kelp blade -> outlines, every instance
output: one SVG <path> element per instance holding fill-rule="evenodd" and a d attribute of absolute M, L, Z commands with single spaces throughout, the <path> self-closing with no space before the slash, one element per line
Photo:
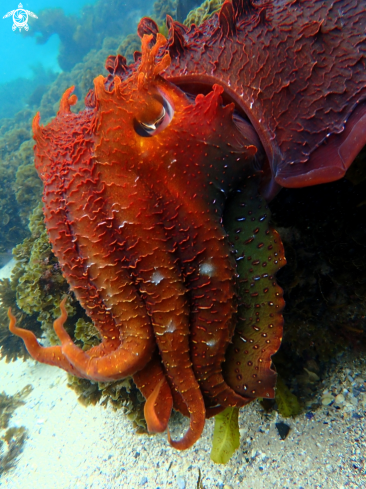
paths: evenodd
<path fill-rule="evenodd" d="M 226 464 L 230 459 L 234 453 L 239 448 L 240 442 L 240 438 L 238 421 L 239 409 L 237 408 L 228 407 L 221 413 L 215 416 L 215 424 L 212 443 L 212 448 L 210 457 L 213 462 L 220 464 Z"/>

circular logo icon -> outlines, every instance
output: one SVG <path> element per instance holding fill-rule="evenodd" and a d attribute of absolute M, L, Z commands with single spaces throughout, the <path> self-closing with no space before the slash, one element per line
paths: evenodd
<path fill-rule="evenodd" d="M 29 30 L 28 21 L 29 16 L 30 16 L 37 19 L 39 18 L 32 12 L 24 9 L 22 4 L 20 2 L 18 5 L 18 9 L 13 10 L 4 15 L 3 18 L 4 19 L 12 16 L 13 20 L 12 30 L 15 31 L 18 27 L 20 32 L 23 27 L 27 32 Z"/>
<path fill-rule="evenodd" d="M 13 23 L 14 21 L 12 28 L 13 31 L 17 28 L 21 29 L 23 26 L 26 31 L 29 29 L 27 22 L 28 22 L 28 13 L 23 9 L 18 9 L 14 11 L 13 16 Z"/>

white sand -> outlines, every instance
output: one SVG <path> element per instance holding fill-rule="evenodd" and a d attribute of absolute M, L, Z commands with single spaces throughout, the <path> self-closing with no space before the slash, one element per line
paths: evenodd
<path fill-rule="evenodd" d="M 0 279 L 6 278 L 10 277 L 11 273 L 12 270 L 15 264 L 15 260 L 13 257 L 7 264 L 0 269 Z"/>
<path fill-rule="evenodd" d="M 333 489 L 366 487 L 366 458 L 365 421 L 366 395 L 361 392 L 357 397 L 352 395 L 352 384 L 362 386 L 366 380 L 366 362 L 346 354 L 340 360 L 341 365 L 325 385 L 333 396 L 348 390 L 339 409 L 334 406 L 323 406 L 316 411 L 313 419 L 309 420 L 303 415 L 294 420 L 285 420 L 292 428 L 286 440 L 280 441 L 275 424 L 278 418 L 265 416 L 256 402 L 241 411 L 240 422 L 242 435 L 240 448 L 226 466 L 215 465 L 209 458 L 213 422 L 208 420 L 203 436 L 193 448 L 185 452 L 177 452 L 168 445 L 165 435 L 154 436 L 136 435 L 129 420 L 122 413 L 98 406 L 85 408 L 78 404 L 75 393 L 66 387 L 66 375 L 57 368 L 41 365 L 31 361 L 8 364 L 0 362 L 1 389 L 12 395 L 29 383 L 35 388 L 26 399 L 26 404 L 16 410 L 10 422 L 10 426 L 26 426 L 29 436 L 16 468 L 0 477 L 0 486 L 11 489 L 132 488 L 156 489 L 177 488 L 197 489 L 198 469 L 201 469 L 204 489 L 221 488 L 226 484 L 234 488 L 329 488 Z M 178 418 L 173 426 L 176 437 L 183 427 Z"/>
<path fill-rule="evenodd" d="M 249 489 L 285 488 L 308 489 L 326 488 L 333 489 L 366 488 L 366 441 L 365 437 L 366 385 L 366 359 L 349 353 L 338 356 L 336 369 L 324 380 L 319 400 L 332 405 L 321 406 L 310 421 L 305 415 L 284 421 L 292 427 L 285 441 L 280 440 L 275 424 L 281 418 L 265 415 L 259 404 L 255 402 L 243 409 L 240 416 L 241 444 L 231 461 L 225 466 L 216 465 L 210 461 L 211 438 L 213 430 L 213 420 L 208 421 L 202 437 L 190 450 L 179 452 L 170 448 L 165 435 L 152 436 L 136 435 L 131 423 L 122 412 L 98 406 L 85 408 L 78 404 L 75 393 L 66 386 L 66 374 L 57 368 L 39 364 L 31 360 L 6 364 L 4 360 L 0 361 L 0 390 L 12 395 L 31 383 L 33 390 L 25 400 L 26 404 L 16 410 L 10 421 L 10 426 L 24 426 L 28 431 L 28 437 L 16 467 L 0 477 L 0 486 L 9 489 L 159 489 L 196 489 L 200 468 L 204 489 L 242 488 Z M 175 419 L 171 424 L 173 436 L 178 437 L 187 425 L 186 420 Z"/>

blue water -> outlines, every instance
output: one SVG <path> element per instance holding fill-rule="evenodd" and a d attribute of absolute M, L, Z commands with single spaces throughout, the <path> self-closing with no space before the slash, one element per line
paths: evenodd
<path fill-rule="evenodd" d="M 37 28 L 37 23 L 41 27 L 41 20 L 28 16 L 29 32 L 12 30 L 13 20 L 12 16 L 3 18 L 7 13 L 18 8 L 19 0 L 1 0 L 0 5 L 0 119 L 6 117 L 12 117 L 27 105 L 27 101 L 38 85 L 49 85 L 61 71 L 69 71 L 72 67 L 63 65 L 58 61 L 61 45 L 59 35 L 53 32 L 59 27 L 65 37 L 65 25 L 61 26 L 57 17 L 56 27 L 50 27 L 50 37 L 42 44 L 38 42 L 42 37 L 41 32 Z M 49 9 L 62 8 L 66 16 L 70 15 L 77 16 L 81 28 L 83 23 L 82 8 L 87 5 L 93 6 L 98 3 L 97 0 L 31 0 L 23 2 L 23 9 L 30 11 L 38 16 L 42 10 Z M 112 11 L 113 2 L 111 2 L 111 21 L 120 23 L 123 28 L 127 25 L 130 33 L 136 29 L 136 21 L 143 14 L 148 14 L 153 2 L 148 0 L 139 0 L 133 3 L 126 0 L 126 2 L 118 2 L 120 11 Z M 104 0 L 105 8 L 108 9 L 108 2 Z M 76 62 L 82 61 L 83 54 Z M 141 10 L 136 9 L 137 3 Z M 78 50 L 78 44 L 74 49 Z"/>
<path fill-rule="evenodd" d="M 59 39 L 56 34 L 52 35 L 46 44 L 40 45 L 36 43 L 36 37 L 24 37 L 19 30 L 12 31 L 12 17 L 2 18 L 7 12 L 17 9 L 19 0 L 3 0 L 0 5 L 1 6 L 0 19 L 0 74 L 2 83 L 22 77 L 29 78 L 34 75 L 34 66 L 41 65 L 56 72 L 61 72 L 57 59 L 59 44 Z M 32 0 L 23 3 L 23 8 L 32 12 L 37 15 L 40 10 L 47 8 L 56 8 L 61 7 L 66 14 L 77 14 L 85 4 L 92 4 L 96 2 L 88 0 L 53 0 L 52 2 L 45 0 Z M 30 30 L 37 30 L 37 19 L 29 17 L 28 25 Z"/>

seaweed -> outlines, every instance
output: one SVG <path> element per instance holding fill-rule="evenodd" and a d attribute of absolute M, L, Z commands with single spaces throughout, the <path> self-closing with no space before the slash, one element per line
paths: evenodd
<path fill-rule="evenodd" d="M 223 412 L 215 416 L 215 423 L 212 441 L 212 448 L 210 457 L 213 462 L 220 464 L 226 464 L 230 459 L 235 451 L 239 448 L 240 442 L 240 437 L 238 421 L 239 408 L 227 407 Z"/>
<path fill-rule="evenodd" d="M 31 215 L 29 226 L 31 236 L 15 247 L 13 251 L 16 262 L 11 278 L 12 286 L 16 291 L 16 302 L 20 310 L 30 316 L 35 315 L 47 337 L 52 344 L 56 344 L 58 340 L 53 330 L 53 320 L 59 316 L 59 304 L 63 296 L 68 292 L 69 288 L 61 272 L 57 259 L 53 255 L 43 220 L 42 207 L 40 203 Z M 76 299 L 70 298 L 67 305 L 68 314 L 71 318 L 76 312 L 74 305 Z"/>
<path fill-rule="evenodd" d="M 140 51 L 141 47 L 141 40 L 138 35 L 134 33 L 135 34 L 130 34 L 124 38 L 122 42 L 119 46 L 117 50 L 117 54 L 122 54 L 126 59 L 128 63 L 130 63 L 134 61 L 134 52 L 136 51 Z"/>
<path fill-rule="evenodd" d="M 25 404 L 24 399 L 33 389 L 31 385 L 27 385 L 19 392 L 13 396 L 9 396 L 4 392 L 0 393 L 0 430 L 8 429 L 1 437 L 0 440 L 0 475 L 14 467 L 18 457 L 22 450 L 26 437 L 26 429 L 23 427 L 14 427 L 7 429 L 9 424 L 9 421 L 14 411 L 20 406 Z"/>
<path fill-rule="evenodd" d="M 110 404 L 114 410 L 122 409 L 129 419 L 132 421 L 133 425 L 138 433 L 148 433 L 143 411 L 145 400 L 133 382 L 132 378 L 129 378 L 114 382 L 98 383 L 76 377 L 68 373 L 68 386 L 77 393 L 79 402 L 84 406 L 95 405 L 99 403 L 105 407 Z"/>
<path fill-rule="evenodd" d="M 0 281 L 0 359 L 4 358 L 7 363 L 20 359 L 24 360 L 30 358 L 30 356 L 22 340 L 18 337 L 9 332 L 9 320 L 6 312 L 10 306 L 14 314 L 19 318 L 21 316 L 21 312 L 16 303 L 16 291 L 12 288 L 10 279 L 5 279 Z M 41 329 L 35 315 L 22 315 L 22 326 L 34 332 L 37 336 L 41 334 Z"/>
<path fill-rule="evenodd" d="M 0 126 L 0 179 L 2 183 L 0 190 L 0 252 L 6 252 L 22 240 L 29 234 L 26 227 L 29 215 L 34 207 L 35 203 L 39 201 L 41 193 L 41 183 L 34 168 L 32 145 L 30 138 L 30 121 L 19 120 L 15 118 L 2 120 Z M 29 119 L 29 111 L 24 111 L 25 116 Z"/>
<path fill-rule="evenodd" d="M 224 2 L 224 0 L 207 0 L 197 8 L 191 11 L 187 16 L 183 23 L 187 26 L 194 24 L 198 26 L 201 24 L 219 10 Z"/>
<path fill-rule="evenodd" d="M 10 470 L 16 466 L 16 463 L 20 455 L 23 450 L 25 441 L 27 436 L 27 430 L 23 427 L 9 428 L 4 435 L 0 438 L 0 475 Z"/>
<path fill-rule="evenodd" d="M 25 36 L 35 36 L 37 44 L 45 44 L 54 33 L 60 37 L 60 44 L 58 58 L 59 65 L 63 71 L 70 71 L 76 64 L 81 62 L 86 54 L 93 50 L 100 50 L 106 37 L 115 38 L 120 38 L 124 37 L 136 29 L 138 19 L 142 16 L 145 5 L 142 0 L 135 0 L 133 10 L 129 4 L 122 0 L 100 0 L 94 5 L 85 5 L 81 10 L 80 15 L 66 15 L 62 8 L 48 8 L 39 12 L 36 29 L 21 32 Z"/>
<path fill-rule="evenodd" d="M 19 209 L 19 216 L 22 223 L 26 225 L 33 210 L 40 201 L 42 193 L 42 183 L 36 172 L 34 165 L 33 144 L 33 140 L 27 140 L 22 143 L 18 151 L 18 155 L 20 156 L 20 162 L 15 175 L 14 192 Z"/>
<path fill-rule="evenodd" d="M 5 429 L 8 427 L 9 421 L 14 411 L 20 406 L 25 404 L 24 399 L 33 389 L 31 385 L 28 385 L 19 392 L 13 396 L 9 396 L 4 392 L 0 393 L 0 429 Z"/>
<path fill-rule="evenodd" d="M 169 15 L 174 18 L 176 18 L 177 2 L 177 0 L 156 0 L 153 6 L 153 17 L 158 24 L 159 24 L 159 22 L 165 21 L 167 15 Z"/>
<path fill-rule="evenodd" d="M 296 396 L 293 394 L 280 377 L 277 378 L 276 393 L 276 400 L 278 408 L 278 412 L 284 417 L 294 417 L 300 414 L 301 410 L 301 406 Z"/>

